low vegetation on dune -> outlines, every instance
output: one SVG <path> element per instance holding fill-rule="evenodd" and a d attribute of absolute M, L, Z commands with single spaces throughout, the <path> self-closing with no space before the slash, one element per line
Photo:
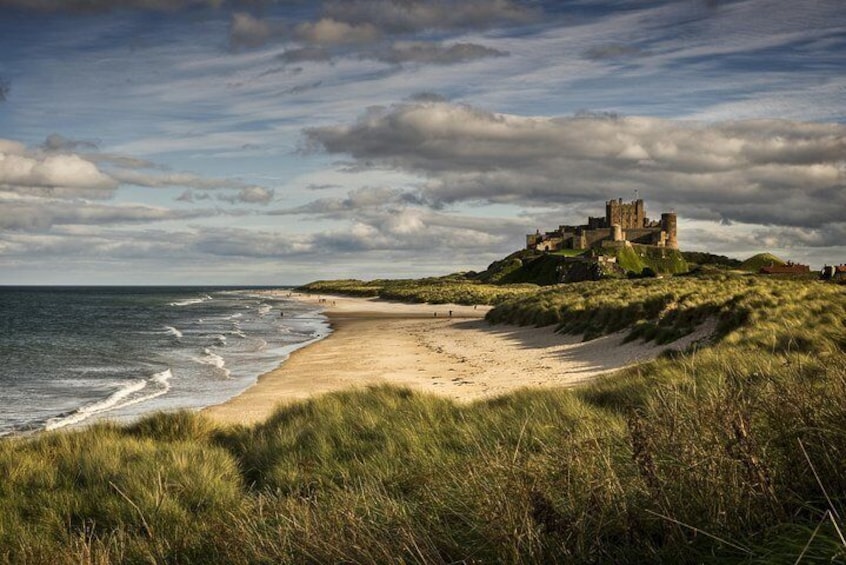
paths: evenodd
<path fill-rule="evenodd" d="M 786 261 L 770 253 L 759 253 L 743 261 L 739 267 L 740 270 L 752 272 L 758 272 L 761 268 L 774 265 L 776 266 L 785 265 Z"/>
<path fill-rule="evenodd" d="M 513 298 L 530 294 L 538 290 L 538 284 L 488 284 L 459 274 L 450 276 L 419 279 L 405 279 L 395 280 L 381 279 L 370 281 L 364 281 L 352 279 L 340 280 L 317 281 L 298 287 L 300 291 L 315 294 L 329 294 L 333 293 L 363 297 L 378 297 L 383 299 L 400 301 L 439 304 L 451 303 L 471 305 L 476 304 L 497 304 Z"/>
<path fill-rule="evenodd" d="M 620 562 L 794 562 L 846 560 L 846 360 L 846 288 L 817 282 L 722 274 L 713 276 L 610 281 L 537 289 L 500 304 L 489 314 L 491 321 L 556 326 L 559 330 L 591 336 L 620 331 L 662 342 L 710 320 L 718 321 L 715 342 L 632 367 L 581 388 L 521 392 L 468 406 L 402 389 L 384 387 L 329 395 L 283 408 L 258 427 L 219 428 L 195 413 L 159 414 L 127 427 L 107 426 L 0 441 L 0 560 L 10 563 L 77 563 L 478 562 L 573 563 Z"/>

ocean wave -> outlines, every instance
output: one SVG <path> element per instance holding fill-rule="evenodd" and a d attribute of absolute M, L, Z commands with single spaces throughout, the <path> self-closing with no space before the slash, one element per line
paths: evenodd
<path fill-rule="evenodd" d="M 48 420 L 45 426 L 45 430 L 54 430 L 79 423 L 93 416 L 143 402 L 166 394 L 171 388 L 170 380 L 173 376 L 170 367 L 162 372 L 156 373 L 148 379 L 139 379 L 125 385 L 104 399 L 82 407 L 70 413 Z"/>
<path fill-rule="evenodd" d="M 258 312 L 259 316 L 264 316 L 268 314 L 272 311 L 272 306 L 267 304 L 261 304 L 258 308 Z"/>
<path fill-rule="evenodd" d="M 224 373 L 226 378 L 229 378 L 231 374 L 230 370 L 226 368 L 224 358 L 212 351 L 208 348 L 204 348 L 202 357 L 194 358 L 195 361 L 202 364 L 212 366 L 220 370 Z"/>
<path fill-rule="evenodd" d="M 183 333 L 179 330 L 176 328 L 172 326 L 164 326 L 165 330 L 170 334 L 172 335 L 178 339 L 183 337 Z"/>
<path fill-rule="evenodd" d="M 169 303 L 169 306 L 187 306 L 202 303 L 213 299 L 210 295 L 206 294 L 200 297 L 188 299 Z"/>

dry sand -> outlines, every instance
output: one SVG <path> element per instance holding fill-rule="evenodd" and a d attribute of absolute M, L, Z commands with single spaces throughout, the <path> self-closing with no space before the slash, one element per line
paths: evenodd
<path fill-rule="evenodd" d="M 258 383 L 224 404 L 208 408 L 203 412 L 219 422 L 251 424 L 267 419 L 277 405 L 304 399 L 327 392 L 387 383 L 404 386 L 466 402 L 501 395 L 521 388 L 571 386 L 634 363 L 651 359 L 667 348 L 680 349 L 711 334 L 713 327 L 707 327 L 668 346 L 657 346 L 640 342 L 622 343 L 623 334 L 614 334 L 583 343 L 580 337 L 555 334 L 552 327 L 530 328 L 505 325 L 490 326 L 483 318 L 489 307 L 397 303 L 373 299 L 322 296 L 325 312 L 334 328 L 330 336 L 293 353 L 280 367 L 260 377 Z M 299 299 L 316 303 L 320 298 L 297 295 Z"/>

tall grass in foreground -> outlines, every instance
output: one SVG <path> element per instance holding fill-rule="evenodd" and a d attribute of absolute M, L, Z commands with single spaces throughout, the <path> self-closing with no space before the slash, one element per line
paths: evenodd
<path fill-rule="evenodd" d="M 281 409 L 256 428 L 217 428 L 200 416 L 186 413 L 154 416 L 129 427 L 105 426 L 0 442 L 0 533 L 0 559 L 12 563 L 89 563 L 462 562 L 778 562 L 846 560 L 846 545 L 839 534 L 846 526 L 846 327 L 846 288 L 815 283 L 727 277 L 626 283 L 626 287 L 581 286 L 555 289 L 496 309 L 491 316 L 534 323 L 548 319 L 568 332 L 579 325 L 598 334 L 647 324 L 684 329 L 706 315 L 720 318 L 721 338 L 717 344 L 643 364 L 579 389 L 522 392 L 467 406 L 401 389 L 384 387 L 334 394 Z"/>

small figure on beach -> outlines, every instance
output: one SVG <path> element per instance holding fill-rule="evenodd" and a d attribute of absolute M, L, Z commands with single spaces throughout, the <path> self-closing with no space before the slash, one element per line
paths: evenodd
<path fill-rule="evenodd" d="M 280 317 L 284 317 L 284 311 L 280 311 Z"/>
<path fill-rule="evenodd" d="M 449 310 L 449 316 L 451 319 L 453 312 L 452 310 Z"/>

